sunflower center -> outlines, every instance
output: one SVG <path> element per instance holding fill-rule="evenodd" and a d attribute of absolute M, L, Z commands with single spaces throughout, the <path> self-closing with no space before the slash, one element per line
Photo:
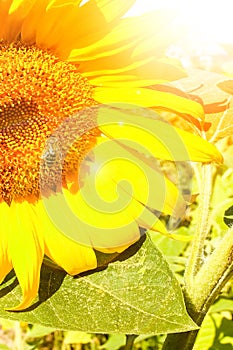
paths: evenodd
<path fill-rule="evenodd" d="M 26 46 L 19 42 L 10 44 L 0 41 L 0 166 L 0 201 L 6 201 L 10 206 L 11 200 L 20 201 L 24 200 L 35 201 L 40 197 L 40 178 L 41 164 L 45 168 L 51 168 L 51 158 L 49 164 L 47 157 L 43 157 L 43 151 L 50 137 L 64 120 L 81 110 L 96 104 L 92 97 L 92 88 L 88 81 L 79 74 L 75 65 L 61 61 L 51 53 L 40 49 L 34 46 Z M 66 185 L 69 179 L 75 179 L 78 167 L 85 154 L 92 146 L 99 131 L 90 127 L 90 131 L 79 138 L 72 146 L 72 151 L 67 153 L 62 170 L 62 183 Z M 53 172 L 49 169 L 50 175 L 43 184 L 48 193 L 53 189 L 56 182 L 56 167 L 53 166 Z M 84 114 L 80 116 L 79 127 L 86 130 L 89 122 Z M 57 145 L 61 142 L 56 139 Z"/>

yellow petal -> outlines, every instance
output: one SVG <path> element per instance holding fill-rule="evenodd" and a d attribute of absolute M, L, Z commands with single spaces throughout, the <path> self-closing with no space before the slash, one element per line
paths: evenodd
<path fill-rule="evenodd" d="M 164 80 L 159 80 L 156 78 L 153 79 L 153 76 L 151 79 L 136 74 L 132 74 L 132 75 L 128 74 L 122 75 L 124 74 L 117 74 L 115 75 L 109 75 L 93 78 L 89 78 L 90 83 L 95 86 L 110 87 L 116 87 L 116 88 L 123 85 L 124 84 L 128 86 L 129 87 L 140 87 L 147 86 L 155 84 L 162 84 L 168 81 Z"/>
<path fill-rule="evenodd" d="M 104 87 L 113 87 L 118 88 L 124 85 L 132 88 L 136 87 L 151 86 L 149 85 L 160 84 L 172 80 L 180 79 L 185 76 L 183 71 L 179 67 L 152 57 L 142 60 L 137 60 L 130 62 L 117 58 L 117 63 L 115 64 L 113 57 L 109 57 L 107 64 L 99 59 L 99 67 L 95 65 L 95 61 L 89 66 L 90 71 L 84 72 L 87 67 L 87 63 L 85 63 L 85 68 L 81 63 L 80 70 L 82 70 L 84 76 L 88 78 L 92 85 Z M 101 71 L 101 64 L 105 66 Z"/>
<path fill-rule="evenodd" d="M 86 196 L 81 196 L 80 192 L 74 196 L 67 192 L 66 197 L 68 203 L 73 212 L 80 221 L 80 227 L 82 234 L 88 235 L 91 239 L 92 244 L 95 249 L 106 253 L 121 252 L 134 243 L 140 238 L 139 226 L 159 232 L 167 236 L 170 236 L 161 221 L 149 210 L 141 203 L 127 196 L 126 199 L 130 200 L 131 204 L 130 208 L 123 208 L 123 210 L 117 213 L 112 210 L 111 203 L 108 203 L 108 211 L 103 212 L 101 209 L 93 206 L 91 197 L 88 204 Z M 122 193 L 120 193 L 122 199 Z"/>
<path fill-rule="evenodd" d="M 72 17 L 72 11 L 77 13 L 78 9 L 76 6 L 75 1 L 68 2 L 64 2 L 61 6 L 58 1 L 54 1 L 46 7 L 45 11 L 39 20 L 36 30 L 36 43 L 43 47 L 50 48 L 55 47 L 57 52 L 59 52 L 59 44 L 61 40 L 61 36 L 64 32 L 64 28 L 66 24 L 68 31 L 70 20 Z M 61 15 L 63 16 L 63 20 L 61 22 Z M 26 31 L 24 27 L 24 33 Z"/>
<path fill-rule="evenodd" d="M 177 113 L 188 114 L 198 119 L 203 119 L 204 115 L 204 111 L 202 105 L 197 102 L 178 96 L 174 94 L 165 92 L 157 91 L 151 89 L 141 88 L 107 88 L 95 88 L 93 96 L 95 100 L 101 103 L 111 104 L 120 102 L 122 103 L 135 104 L 136 106 L 147 107 L 158 107 L 165 110 L 171 110 Z"/>
<path fill-rule="evenodd" d="M 206 163 L 214 162 L 219 164 L 223 163 L 223 157 L 222 155 L 214 145 L 204 139 L 200 137 L 178 128 L 175 128 L 175 130 L 179 135 L 186 148 L 189 155 L 189 160 L 199 162 Z"/>
<path fill-rule="evenodd" d="M 120 74 L 126 77 L 122 77 L 123 83 L 133 87 L 146 86 L 155 84 L 159 81 L 169 81 L 179 79 L 187 75 L 185 73 L 177 63 L 177 61 L 171 60 L 168 63 L 161 59 L 161 47 L 164 47 L 165 39 L 163 34 L 161 38 L 161 23 L 172 15 L 165 11 L 155 11 L 155 12 L 132 18 L 123 18 L 119 23 L 104 35 L 99 35 L 94 30 L 88 37 L 90 44 L 86 41 L 86 45 L 83 45 L 83 41 L 73 41 L 73 45 L 67 59 L 72 62 L 77 62 L 79 65 L 79 71 L 88 78 L 93 85 L 102 86 L 122 86 L 117 80 Z M 171 42 L 170 36 L 168 42 Z"/>
<path fill-rule="evenodd" d="M 98 110 L 98 124 L 103 133 L 109 137 L 117 140 L 126 147 L 132 146 L 132 142 L 134 142 L 133 148 L 139 152 L 160 159 L 176 161 L 183 161 L 188 160 L 207 163 L 212 162 L 222 163 L 223 159 L 222 156 L 215 146 L 207 141 L 198 136 L 174 127 L 173 126 L 158 119 L 157 114 L 148 110 L 130 105 L 116 104 L 114 106 L 101 106 Z"/>
<path fill-rule="evenodd" d="M 153 40 L 153 49 L 164 46 L 164 40 L 156 38 L 152 35 L 160 31 L 162 22 L 164 22 L 165 18 L 161 16 L 161 11 L 155 11 L 155 12 L 142 15 L 137 17 L 125 18 L 122 19 L 108 33 L 98 40 L 94 40 L 96 34 L 96 30 L 89 34 L 93 37 L 92 44 L 84 46 L 82 43 L 77 43 L 74 50 L 71 51 L 69 58 L 70 60 L 83 61 L 94 60 L 101 58 L 112 56 L 129 48 L 134 48 L 133 54 L 141 57 L 146 58 L 153 55 L 142 55 L 146 48 L 141 49 L 139 53 L 134 51 L 139 49 L 137 48 L 142 46 L 142 42 L 145 44 L 146 39 Z M 121 8 L 119 0 L 117 1 L 107 1 L 109 6 L 110 5 L 116 6 L 118 11 Z M 152 47 L 151 42 L 147 44 L 147 49 Z M 114 10 L 110 16 L 117 13 L 114 8 Z M 105 10 L 105 15 L 109 16 L 109 12 Z M 131 4 L 127 1 L 128 9 L 132 3 Z M 168 13 L 166 11 L 166 18 Z"/>
<path fill-rule="evenodd" d="M 189 235 L 185 235 L 174 233 L 163 232 L 165 233 L 162 233 L 170 239 L 174 239 L 180 241 L 186 242 L 190 242 L 192 240 L 194 236 Z M 149 236 L 151 233 L 153 236 L 153 232 L 149 232 L 152 231 L 157 231 L 152 228 L 153 229 L 149 230 L 148 231 Z"/>
<path fill-rule="evenodd" d="M 45 238 L 45 254 L 59 266 L 63 268 L 67 273 L 71 275 L 75 275 L 88 270 L 95 269 L 97 266 L 97 262 L 95 254 L 92 247 L 87 247 L 72 240 L 66 237 L 66 232 L 62 233 L 54 227 L 49 229 L 46 233 Z M 79 230 L 79 227 L 76 228 Z"/>
<path fill-rule="evenodd" d="M 17 16 L 20 17 L 24 17 L 27 15 L 31 8 L 34 4 L 36 0 L 13 0 L 10 7 L 9 12 L 10 15 L 17 11 Z"/>
<path fill-rule="evenodd" d="M 37 33 L 38 29 L 40 26 L 41 21 L 44 21 L 44 18 L 46 14 L 46 8 L 50 1 L 51 0 L 41 0 L 39 1 L 35 1 L 34 5 L 31 9 L 29 13 L 25 18 L 22 24 L 21 32 L 21 36 L 23 41 L 29 44 L 33 44 L 36 43 Z"/>
<path fill-rule="evenodd" d="M 21 31 L 23 22 L 26 16 L 27 16 L 36 0 L 14 0 L 10 2 L 6 0 L 5 7 L 4 4 L 0 4 L 0 9 L 1 13 L 5 15 L 5 17 L 1 22 L 0 28 L 1 38 L 9 42 L 15 41 Z M 5 11 L 7 7 L 7 14 Z M 0 18 L 1 20 L 1 16 L 0 14 Z"/>
<path fill-rule="evenodd" d="M 72 238 L 81 244 L 85 241 L 85 237 L 89 238 L 93 247 L 97 249 L 107 249 L 111 252 L 116 252 L 121 251 L 123 246 L 129 246 L 140 238 L 140 234 L 138 226 L 132 216 L 130 217 L 128 213 L 124 210 L 120 211 L 113 211 L 108 202 L 104 203 L 100 197 L 98 204 L 94 195 L 94 191 L 90 191 L 85 187 L 83 193 L 80 191 L 74 195 L 64 189 L 65 199 L 73 213 L 70 213 L 70 221 L 76 223 L 77 231 L 76 235 L 72 233 Z M 104 211 L 103 206 L 108 209 Z M 70 233 L 66 231 L 68 235 Z"/>
<path fill-rule="evenodd" d="M 28 14 L 24 20 L 22 25 L 21 36 L 24 42 L 32 44 L 36 42 L 39 45 L 48 49 L 50 47 L 58 53 L 59 53 L 60 46 L 64 46 L 64 39 L 60 37 L 65 33 L 71 33 L 73 29 L 72 26 L 74 26 L 73 20 L 75 16 L 77 24 L 77 17 L 79 12 L 79 8 L 80 0 L 52 0 L 41 0 L 39 1 L 35 1 Z M 60 19 L 62 14 L 62 22 Z"/>
<path fill-rule="evenodd" d="M 11 233 L 12 235 L 11 226 L 11 222 L 12 218 L 11 218 L 9 206 L 4 202 L 0 204 L 1 211 L 0 230 L 0 267 L 1 265 L 0 273 L 0 284 L 6 276 L 10 271 L 12 269 L 12 265 L 11 258 L 9 255 L 8 246 L 8 238 Z"/>
<path fill-rule="evenodd" d="M 100 59 L 92 61 L 88 61 L 84 63 L 80 63 L 79 69 L 83 76 L 87 77 L 88 79 L 92 79 L 92 77 L 109 75 L 114 74 L 116 75 L 129 72 L 134 71 L 150 62 L 151 62 L 152 58 L 146 58 L 142 60 L 136 61 L 138 60 L 132 60 L 127 57 L 126 53 L 124 53 L 119 57 L 114 57 L 110 56 L 105 59 Z"/>
<path fill-rule="evenodd" d="M 128 1 L 122 0 L 110 0 L 112 1 L 106 0 L 91 0 L 90 3 L 96 3 L 97 7 L 100 8 L 101 12 L 107 21 L 108 23 L 120 18 L 126 13 L 135 2 L 135 0 L 126 0 Z"/>
<path fill-rule="evenodd" d="M 36 296 L 38 291 L 40 276 L 40 270 L 43 258 L 43 243 L 39 232 L 35 226 L 35 222 L 37 222 L 37 217 L 31 205 L 28 202 L 18 203 L 13 202 L 10 207 L 11 213 L 11 231 L 8 238 L 9 248 L 9 252 L 15 272 L 22 290 L 23 298 L 22 302 L 17 306 L 10 309 L 11 310 L 21 310 L 29 306 Z"/>
<path fill-rule="evenodd" d="M 80 7 L 81 1 L 73 0 L 68 1 L 54 0 L 46 7 L 46 11 L 40 19 L 40 23 L 37 19 L 36 40 L 37 44 L 52 49 L 56 48 L 56 52 L 63 57 L 66 58 L 70 51 L 78 47 L 86 47 L 104 36 L 116 25 L 116 21 L 128 10 L 134 1 L 132 0 L 126 2 L 123 0 L 114 1 L 98 0 L 90 0 Z M 26 36 L 26 24 L 23 31 Z"/>
<path fill-rule="evenodd" d="M 90 176 L 84 180 L 90 186 L 84 188 L 92 190 L 94 185 L 98 194 L 104 201 L 114 203 L 115 207 L 110 207 L 115 211 L 124 208 L 129 212 L 131 210 L 130 201 L 133 200 L 131 217 L 140 215 L 141 208 L 139 208 L 137 202 L 141 203 L 145 206 L 170 215 L 175 215 L 184 212 L 185 206 L 184 201 L 175 185 L 164 176 L 158 164 L 149 161 L 142 153 L 134 152 L 137 148 L 134 142 L 128 143 L 127 148 L 116 142 L 102 137 L 97 139 L 97 145 L 93 151 L 93 163 L 90 167 Z M 94 200 L 94 196 L 91 193 L 85 196 Z M 98 208 L 98 202 L 99 198 L 97 195 L 95 207 Z M 138 215 L 136 207 L 140 209 Z M 141 146 L 141 151 L 145 150 Z"/>
<path fill-rule="evenodd" d="M 105 76 L 105 86 L 116 86 L 115 76 L 126 72 L 128 76 L 133 77 L 133 81 L 137 80 L 144 81 L 143 85 L 137 84 L 132 86 L 143 86 L 155 84 L 159 80 L 168 81 L 178 79 L 185 76 L 185 73 L 177 63 L 173 64 L 175 60 L 166 63 L 160 59 L 161 51 L 161 47 L 165 47 L 165 39 L 163 34 L 161 37 L 161 25 L 172 16 L 167 11 L 157 11 L 133 18 L 124 18 L 110 31 L 103 36 L 98 38 L 93 31 L 91 35 L 93 39 L 91 44 L 85 46 L 81 43 L 75 43 L 69 55 L 68 60 L 72 62 L 79 62 L 79 71 L 87 77 L 88 77 L 92 84 L 101 86 L 101 77 Z M 172 41 L 170 35 L 168 42 Z M 107 85 L 107 80 L 112 85 Z M 166 33 L 168 28 L 166 26 Z"/>
<path fill-rule="evenodd" d="M 77 226 L 77 220 L 74 219 L 69 208 L 67 212 L 66 202 L 64 200 L 64 196 L 60 194 L 56 196 L 51 196 L 48 198 L 44 198 L 42 202 L 39 203 L 40 213 L 42 224 L 41 230 L 43 231 L 45 246 L 45 254 L 51 258 L 58 266 L 62 267 L 65 271 L 71 275 L 75 275 L 81 272 L 96 268 L 97 264 L 96 257 L 91 245 L 90 237 L 84 235 L 84 234 L 79 226 Z M 77 239 L 76 240 L 68 238 L 72 235 Z M 82 241 L 77 238 L 82 237 Z"/>
<path fill-rule="evenodd" d="M 90 237 L 91 243 L 96 249 L 103 251 L 120 251 L 122 247 L 127 247 L 140 238 L 139 225 L 148 229 L 162 230 L 162 234 L 167 231 L 161 224 L 158 219 L 147 207 L 168 213 L 172 215 L 177 213 L 182 215 L 185 209 L 185 204 L 176 187 L 168 180 L 138 157 L 123 149 L 117 144 L 110 140 L 110 146 L 106 141 L 102 144 L 97 145 L 93 152 L 93 162 L 89 167 L 89 175 L 84 178 L 84 184 L 76 194 L 71 194 L 68 190 L 64 190 L 65 200 L 58 203 L 56 198 L 57 204 L 69 222 L 72 227 L 77 227 L 77 233 L 72 234 L 72 238 L 77 240 L 81 244 L 87 244 L 84 237 Z M 66 204 L 72 209 L 73 216 L 66 211 Z"/>
<path fill-rule="evenodd" d="M 71 50 L 69 55 L 68 60 L 72 62 L 78 61 L 79 62 L 88 61 L 92 61 L 101 58 L 112 56 L 125 50 L 135 45 L 140 39 L 138 36 L 140 33 L 138 30 L 138 26 L 135 25 L 135 21 L 132 21 L 132 19 L 125 19 L 117 25 L 108 33 L 102 37 L 98 40 L 94 40 L 95 32 L 92 33 L 93 39 L 93 44 L 81 47 L 77 46 Z"/>
<path fill-rule="evenodd" d="M 1 22 L 0 29 L 0 36 L 1 40 L 5 35 L 5 32 L 6 24 L 8 17 L 8 12 L 11 4 L 11 0 L 5 1 L 0 0 L 0 24 Z"/>

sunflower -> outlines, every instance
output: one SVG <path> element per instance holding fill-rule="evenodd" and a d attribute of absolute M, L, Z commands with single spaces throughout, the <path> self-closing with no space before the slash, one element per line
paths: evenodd
<path fill-rule="evenodd" d="M 128 117 L 128 107 L 121 109 L 120 116 L 115 114 L 114 103 L 121 102 L 126 104 L 169 109 L 201 119 L 203 114 L 202 107 L 196 102 L 168 93 L 146 88 L 158 82 L 181 78 L 185 74 L 181 69 L 161 59 L 156 53 L 152 42 L 156 43 L 157 33 L 162 24 L 161 13 L 132 18 L 121 18 L 135 1 L 115 0 L 90 0 L 84 3 L 79 0 L 0 0 L 0 123 L 1 127 L 0 170 L 0 227 L 1 243 L 0 248 L 1 282 L 13 268 L 22 289 L 22 302 L 13 310 L 20 310 L 29 306 L 37 294 L 39 284 L 41 264 L 45 255 L 71 275 L 96 268 L 97 262 L 94 249 L 109 253 L 122 251 L 140 238 L 139 226 L 156 230 L 166 234 L 166 229 L 147 206 L 170 215 L 186 206 L 179 192 L 173 184 L 162 176 L 146 158 L 139 146 L 144 144 L 155 158 L 173 159 L 165 147 L 171 136 L 168 124 L 146 118 L 136 115 L 139 124 L 135 126 Z M 211 144 L 185 132 L 173 129 L 187 149 L 187 159 L 204 162 L 221 161 L 221 156 Z M 112 159 L 118 151 L 122 155 L 106 166 L 93 178 L 92 167 L 106 159 L 106 150 Z M 129 179 L 133 186 L 133 194 L 124 184 L 116 190 L 116 184 L 123 178 Z M 110 124 L 103 119 L 109 114 L 101 104 L 111 103 L 112 120 Z M 155 126 L 164 137 L 160 142 L 148 131 Z M 113 139 L 129 137 L 131 144 L 120 145 Z M 123 198 L 113 210 L 106 210 L 110 202 L 117 202 L 119 196 Z M 93 187 L 107 206 L 94 199 Z M 88 205 L 87 199 L 92 198 L 94 205 Z M 148 180 L 154 185 L 147 191 Z M 122 116 L 123 124 L 117 122 Z M 71 129 L 78 131 L 75 136 Z M 140 164 L 136 170 L 134 163 Z M 160 185 L 163 191 L 156 190 Z"/>

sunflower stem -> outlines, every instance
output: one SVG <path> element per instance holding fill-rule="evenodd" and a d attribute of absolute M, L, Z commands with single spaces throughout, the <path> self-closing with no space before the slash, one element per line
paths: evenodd
<path fill-rule="evenodd" d="M 207 261 L 202 266 L 195 278 L 195 280 L 192 291 L 184 290 L 184 295 L 188 312 L 198 326 L 201 326 L 202 322 L 210 307 L 219 294 L 226 283 L 233 275 L 233 226 L 226 234 L 216 249 L 212 253 Z M 163 350 L 192 350 L 198 333 L 198 330 L 188 332 L 172 334 L 168 335 L 164 344 Z"/>
<path fill-rule="evenodd" d="M 131 350 L 133 349 L 134 341 L 137 336 L 138 335 L 126 335 L 126 344 L 124 349 L 127 350 Z"/>
<path fill-rule="evenodd" d="M 208 259 L 202 266 L 195 278 L 194 289 L 192 295 L 192 303 L 194 304 L 197 311 L 201 310 L 206 313 L 214 298 L 216 298 L 220 290 L 219 289 L 223 287 L 231 274 L 233 270 L 233 266 L 232 262 L 233 258 L 232 254 L 233 252 L 233 227 L 231 227 L 226 233 L 223 238 L 219 244 L 215 249 Z"/>
<path fill-rule="evenodd" d="M 199 270 L 203 262 L 205 240 L 209 232 L 209 213 L 210 201 L 212 190 L 212 164 L 203 164 L 201 170 L 201 183 L 199 203 L 198 210 L 198 216 L 196 229 L 196 233 L 194 239 L 192 243 L 191 251 L 188 263 L 186 267 L 185 273 L 184 277 L 187 289 L 192 289 L 195 277 Z"/>
<path fill-rule="evenodd" d="M 204 263 L 202 261 L 205 240 L 209 232 L 209 211 L 212 188 L 212 165 L 204 165 L 202 168 L 202 181 L 200 199 L 198 213 L 198 221 L 196 229 L 196 235 L 192 247 L 190 258 L 186 270 L 185 276 L 184 297 L 188 313 L 197 325 L 201 325 L 210 307 L 219 294 L 226 283 L 233 275 L 233 227 L 230 228 L 223 237 L 219 244 Z M 168 335 L 164 344 L 163 350 L 192 350 L 199 330 L 193 331 Z"/>

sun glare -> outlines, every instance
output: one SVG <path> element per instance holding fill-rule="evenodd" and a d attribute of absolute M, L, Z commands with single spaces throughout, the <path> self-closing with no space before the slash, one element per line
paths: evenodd
<path fill-rule="evenodd" d="M 130 10 L 128 14 L 131 15 L 141 14 L 145 12 L 160 8 L 165 8 L 174 9 L 178 15 L 176 18 L 177 25 L 184 25 L 193 37 L 193 40 L 199 40 L 203 43 L 203 40 L 209 40 L 213 42 L 226 43 L 233 43 L 233 25 L 232 16 L 233 4 L 232 0 L 224 0 L 215 2 L 210 0 L 166 0 L 162 1 L 156 0 L 153 1 L 149 0 L 136 0 L 134 7 Z"/>

